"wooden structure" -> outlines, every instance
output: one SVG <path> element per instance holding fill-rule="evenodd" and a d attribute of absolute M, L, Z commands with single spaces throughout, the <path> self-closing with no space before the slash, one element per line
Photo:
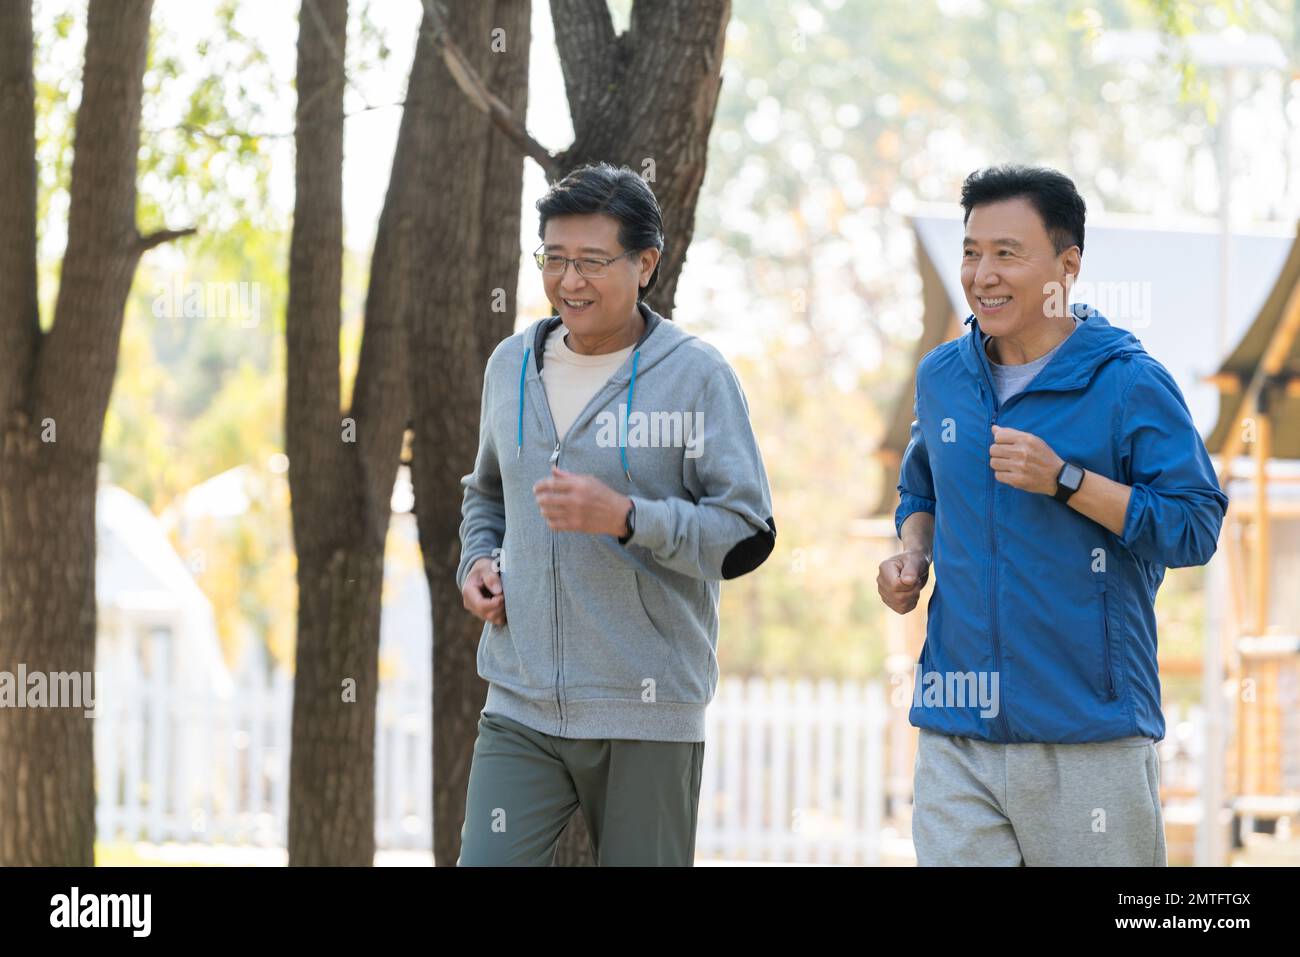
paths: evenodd
<path fill-rule="evenodd" d="M 1224 703 L 1230 703 L 1231 724 L 1220 747 L 1227 786 L 1226 803 L 1232 810 L 1236 848 L 1250 849 L 1259 825 L 1274 836 L 1274 844 L 1289 834 L 1292 818 L 1300 822 L 1300 588 L 1300 481 L 1300 371 L 1300 241 L 1298 237 L 1255 321 L 1211 380 L 1221 392 L 1220 418 L 1206 444 L 1218 459 L 1219 479 L 1232 500 L 1221 543 L 1227 560 L 1229 602 L 1220 647 L 1207 650 L 1207 658 L 1220 660 Z"/>

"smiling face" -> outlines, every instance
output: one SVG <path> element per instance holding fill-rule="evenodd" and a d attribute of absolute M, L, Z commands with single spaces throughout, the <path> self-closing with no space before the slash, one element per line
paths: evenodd
<path fill-rule="evenodd" d="M 1053 296 L 1053 282 L 1066 290 L 1080 270 L 1080 248 L 1072 245 L 1057 255 L 1040 215 L 1028 200 L 1018 197 L 973 207 L 969 214 L 963 248 L 961 278 L 967 301 L 984 332 L 993 337 L 1030 335 L 1047 319 L 1049 298 L 1064 303 L 1068 296 Z"/>
<path fill-rule="evenodd" d="M 636 317 L 638 291 L 649 279 L 659 258 L 659 250 L 649 249 L 615 259 L 602 277 L 594 279 L 581 276 L 573 264 L 568 264 L 563 276 L 541 275 L 547 297 L 571 333 L 583 338 L 600 338 L 617 333 Z M 555 216 L 546 222 L 543 240 L 545 252 L 576 259 L 584 258 L 613 259 L 626 252 L 618 241 L 619 221 L 606 213 Z"/>

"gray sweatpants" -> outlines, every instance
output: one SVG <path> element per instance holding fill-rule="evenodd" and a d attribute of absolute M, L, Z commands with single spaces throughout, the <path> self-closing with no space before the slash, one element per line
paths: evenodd
<path fill-rule="evenodd" d="M 915 766 L 912 829 L 918 866 L 1167 866 L 1166 848 L 1159 794 L 1159 759 L 1152 738 L 1138 737 L 1084 744 L 1000 744 L 921 729 Z"/>
<path fill-rule="evenodd" d="M 575 811 L 583 811 L 595 861 L 599 866 L 622 865 L 693 866 L 704 743 L 611 739 L 569 739 L 542 733 L 497 713 L 481 713 L 468 784 L 459 866 L 551 865 L 559 836 Z"/>

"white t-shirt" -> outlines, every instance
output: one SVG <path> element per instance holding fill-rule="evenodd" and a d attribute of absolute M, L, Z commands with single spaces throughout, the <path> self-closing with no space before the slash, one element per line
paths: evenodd
<path fill-rule="evenodd" d="M 585 355 L 574 352 L 564 341 L 568 331 L 562 323 L 547 337 L 543 363 L 542 378 L 548 402 L 559 438 L 563 439 L 570 426 L 595 395 L 624 363 L 633 350 L 633 346 L 611 353 L 598 355 Z"/>

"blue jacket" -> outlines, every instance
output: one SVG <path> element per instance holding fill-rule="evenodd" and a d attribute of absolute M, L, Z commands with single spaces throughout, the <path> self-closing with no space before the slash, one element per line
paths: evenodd
<path fill-rule="evenodd" d="M 984 345 L 987 338 L 971 315 L 969 332 L 928 352 L 916 370 L 915 420 L 901 466 L 896 527 L 917 510 L 934 513 L 933 589 L 909 722 L 920 728 L 996 742 L 1090 743 L 1137 735 L 1164 738 L 1154 602 L 1166 568 L 1205 564 L 1213 554 L 1228 502 L 1173 376 L 1134 338 L 1085 305 L 1073 306 L 1081 323 L 1025 390 L 998 406 Z M 997 481 L 989 463 L 993 423 L 1041 437 L 1065 460 L 1133 487 L 1120 536 L 1048 495 L 1028 492 Z"/>

